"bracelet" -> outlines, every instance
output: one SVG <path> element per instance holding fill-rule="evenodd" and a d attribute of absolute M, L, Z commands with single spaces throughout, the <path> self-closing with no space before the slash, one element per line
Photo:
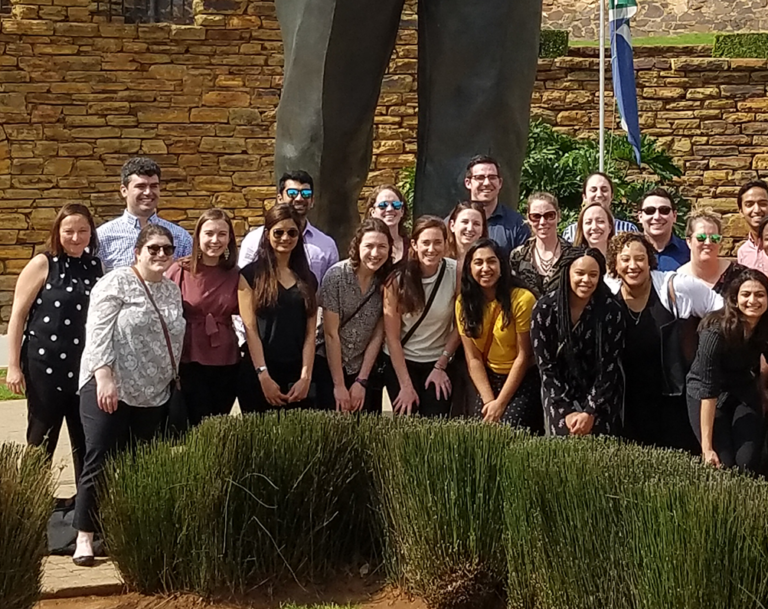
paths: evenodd
<path fill-rule="evenodd" d="M 359 377 L 355 379 L 354 383 L 356 383 L 360 385 L 365 389 L 369 388 L 368 387 L 368 379 L 364 379 L 364 378 Z"/>
<path fill-rule="evenodd" d="M 442 356 L 446 357 L 448 361 L 448 363 L 451 363 L 453 359 L 454 355 L 454 354 L 447 351 L 448 350 L 443 350 L 442 352 Z"/>
<path fill-rule="evenodd" d="M 445 372 L 446 369 L 444 368 L 439 367 L 436 363 L 433 367 L 434 369 Z"/>

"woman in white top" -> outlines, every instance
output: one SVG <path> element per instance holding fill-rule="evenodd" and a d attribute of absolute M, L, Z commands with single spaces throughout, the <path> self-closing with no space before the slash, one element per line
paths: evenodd
<path fill-rule="evenodd" d="M 86 325 L 86 340 L 80 367 L 80 413 L 85 434 L 86 453 L 78 493 L 73 525 L 78 532 L 74 562 L 79 566 L 93 566 L 93 535 L 97 527 L 97 485 L 105 462 L 110 453 L 127 447 L 130 441 L 149 441 L 160 431 L 171 395 L 171 383 L 176 377 L 186 324 L 183 315 L 181 295 L 178 286 L 163 275 L 173 261 L 174 247 L 172 234 L 163 226 L 148 224 L 140 231 L 135 248 L 136 261 L 134 266 L 115 269 L 100 280 L 92 290 Z M 165 329 L 173 352 L 173 359 L 169 352 Z"/>
<path fill-rule="evenodd" d="M 454 309 L 457 290 L 457 267 L 455 259 L 446 258 L 447 230 L 443 220 L 434 216 L 421 216 L 414 224 L 410 246 L 406 261 L 393 275 L 386 286 L 384 295 L 385 355 L 384 382 L 396 413 L 409 414 L 413 412 L 426 416 L 447 416 L 450 410 L 452 386 L 445 370 L 460 342 L 454 323 Z"/>
<path fill-rule="evenodd" d="M 673 272 L 658 272 L 654 248 L 641 233 L 625 233 L 617 234 L 609 243 L 608 262 L 609 272 L 620 281 L 610 285 L 622 305 L 626 323 L 625 346 L 622 358 L 626 382 L 624 416 L 624 430 L 627 437 L 642 444 L 686 450 L 698 455 L 699 447 L 688 418 L 686 399 L 685 377 L 695 354 L 697 320 L 724 305 L 722 298 L 698 279 Z"/>

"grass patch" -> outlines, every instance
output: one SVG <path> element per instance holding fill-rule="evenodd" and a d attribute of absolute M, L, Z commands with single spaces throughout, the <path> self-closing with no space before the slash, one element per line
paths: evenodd
<path fill-rule="evenodd" d="M 53 508 L 52 478 L 49 465 L 42 450 L 30 449 L 14 444 L 0 444 L 0 594 L 3 609 L 31 609 L 37 601 L 41 590 L 43 557 L 47 554 L 46 527 Z"/>
<path fill-rule="evenodd" d="M 690 33 L 671 36 L 633 37 L 633 46 L 668 46 L 705 45 L 712 45 L 715 41 L 715 34 L 711 33 Z M 596 47 L 600 44 L 598 40 L 575 40 L 571 39 L 570 46 L 579 47 Z M 606 46 L 610 46 L 610 41 L 607 41 Z"/>
<path fill-rule="evenodd" d="M 9 390 L 5 383 L 7 374 L 7 369 L 4 368 L 0 368 L 0 401 L 14 400 L 19 399 L 24 399 L 24 396 L 22 395 L 15 394 Z"/>

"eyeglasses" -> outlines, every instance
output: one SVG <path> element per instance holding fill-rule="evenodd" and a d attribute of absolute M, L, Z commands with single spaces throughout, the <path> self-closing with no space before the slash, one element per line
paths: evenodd
<path fill-rule="evenodd" d="M 276 239 L 281 239 L 286 233 L 289 238 L 294 239 L 298 237 L 299 233 L 298 229 L 293 228 L 289 229 L 272 229 L 272 236 Z"/>
<path fill-rule="evenodd" d="M 483 183 L 487 180 L 492 183 L 498 182 L 500 176 L 495 174 L 491 174 L 489 175 L 475 175 L 471 176 L 472 180 L 478 183 Z"/>
<path fill-rule="evenodd" d="M 544 213 L 529 213 L 528 216 L 530 223 L 536 224 L 540 222 L 542 218 L 548 222 L 554 221 L 557 217 L 557 211 L 549 211 Z"/>
<path fill-rule="evenodd" d="M 308 188 L 304 189 L 289 188 L 285 190 L 286 196 L 290 199 L 296 199 L 300 194 L 303 199 L 308 199 L 312 198 L 313 194 L 313 190 Z"/>
<path fill-rule="evenodd" d="M 402 201 L 399 201 L 382 201 L 377 203 L 376 206 L 378 209 L 383 211 L 387 209 L 390 205 L 395 211 L 399 211 L 403 208 L 404 204 Z"/>
<path fill-rule="evenodd" d="M 719 244 L 722 239 L 722 235 L 718 234 L 713 234 L 699 233 L 694 235 L 695 239 L 700 243 L 705 243 L 709 238 L 710 243 L 715 244 Z"/>
<path fill-rule="evenodd" d="M 167 256 L 172 256 L 175 251 L 175 245 L 165 245 L 151 244 L 146 246 L 147 250 L 151 256 L 158 256 L 161 250 Z"/>
<path fill-rule="evenodd" d="M 659 215 L 665 216 L 669 215 L 673 211 L 671 206 L 663 205 L 658 207 L 650 205 L 646 207 L 643 207 L 641 211 L 647 216 L 651 216 L 655 215 L 658 210 Z"/>

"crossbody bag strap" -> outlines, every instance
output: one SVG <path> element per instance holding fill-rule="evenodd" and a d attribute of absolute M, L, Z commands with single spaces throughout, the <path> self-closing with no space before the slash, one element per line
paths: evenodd
<path fill-rule="evenodd" d="M 401 341 L 401 346 L 405 346 L 424 320 L 430 310 L 439 290 L 441 283 L 446 271 L 447 264 L 444 259 L 434 287 L 419 318 L 415 323 L 408 331 Z"/>
<path fill-rule="evenodd" d="M 492 346 L 495 326 L 502 312 L 500 305 L 497 312 L 493 317 L 490 327 L 489 334 L 484 347 L 483 352 L 483 361 L 487 362 L 488 355 Z"/>
<path fill-rule="evenodd" d="M 153 297 L 144 279 L 138 269 L 134 266 L 130 267 L 142 285 L 145 291 L 149 301 L 157 313 L 159 318 L 166 344 L 173 368 L 174 381 L 178 390 L 180 387 L 180 382 L 175 358 L 172 347 L 169 331 L 164 318 Z"/>
<path fill-rule="evenodd" d="M 361 301 L 353 312 L 342 320 L 339 325 L 338 330 L 339 331 L 358 314 L 361 310 L 370 300 L 374 294 L 378 291 L 379 287 L 378 284 L 373 286 L 373 288 L 365 298 Z M 325 343 L 324 332 L 318 338 L 317 347 Z"/>

